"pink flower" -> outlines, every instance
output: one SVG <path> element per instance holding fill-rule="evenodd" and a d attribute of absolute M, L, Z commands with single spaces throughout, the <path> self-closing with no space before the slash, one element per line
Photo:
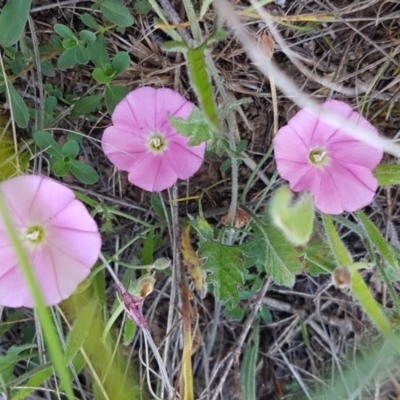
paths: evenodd
<path fill-rule="evenodd" d="M 379 164 L 384 152 L 354 139 L 341 130 L 327 124 L 309 110 L 303 109 L 290 119 L 287 125 L 281 128 L 274 139 L 274 146 L 275 158 L 279 174 L 290 183 L 290 188 L 294 191 L 309 191 L 313 192 L 315 206 L 324 213 L 331 214 L 339 214 L 344 211 L 351 212 L 359 209 L 371 203 L 377 188 L 377 182 L 371 171 Z M 343 101 L 329 100 L 322 105 L 323 109 L 336 113 L 372 132 L 378 134 L 377 130 L 364 118 Z"/>
<path fill-rule="evenodd" d="M 106 129 L 102 138 L 102 147 L 104 152 L 109 159 L 117 168 L 129 172 L 128 178 L 131 183 L 143 189 L 150 191 L 160 191 L 170 187 L 179 179 L 189 179 L 200 167 L 204 159 L 205 143 L 191 147 L 187 145 L 188 139 L 178 134 L 168 121 L 168 116 L 185 119 L 191 114 L 195 104 L 188 101 L 176 92 L 170 89 L 156 89 L 148 87 L 143 87 L 130 92 L 116 107 L 112 116 L 113 125 Z"/>
<path fill-rule="evenodd" d="M 52 179 L 41 176 L 31 175 L 24 175 L 0 183 L 0 190 L 15 227 L 19 235 L 44 298 L 47 305 L 55 305 L 72 294 L 80 282 L 86 278 L 99 255 L 101 246 L 101 238 L 96 224 L 83 204 L 75 198 L 73 191 Z M 0 213 L 0 304 L 9 307 L 35 307 L 34 301 L 18 261 L 16 253 L 7 233 L 3 219 Z"/>

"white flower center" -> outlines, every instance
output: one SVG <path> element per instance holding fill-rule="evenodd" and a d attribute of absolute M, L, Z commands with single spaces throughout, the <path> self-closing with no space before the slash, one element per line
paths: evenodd
<path fill-rule="evenodd" d="M 326 151 L 324 151 L 320 154 L 318 154 L 316 153 L 311 156 L 315 159 L 313 160 L 318 163 L 322 161 L 324 158 L 326 154 Z"/>
<path fill-rule="evenodd" d="M 159 137 L 155 137 L 150 140 L 150 144 L 156 148 L 160 148 L 160 147 L 162 143 L 160 138 Z"/>
<path fill-rule="evenodd" d="M 308 157 L 310 163 L 316 167 L 323 167 L 329 164 L 330 160 L 328 153 L 324 148 L 316 147 L 309 152 Z"/>
<path fill-rule="evenodd" d="M 153 132 L 148 139 L 147 144 L 147 146 L 148 150 L 154 154 L 159 155 L 163 153 L 166 150 L 167 146 L 167 141 L 163 134 L 158 132 Z"/>
<path fill-rule="evenodd" d="M 44 242 L 46 235 L 46 231 L 44 227 L 40 225 L 33 225 L 26 228 L 26 229 L 24 234 L 25 238 L 29 244 L 34 245 L 34 246 L 42 244 Z"/>
<path fill-rule="evenodd" d="M 40 232 L 37 230 L 29 233 L 27 233 L 26 238 L 32 241 L 36 241 L 39 238 Z"/>

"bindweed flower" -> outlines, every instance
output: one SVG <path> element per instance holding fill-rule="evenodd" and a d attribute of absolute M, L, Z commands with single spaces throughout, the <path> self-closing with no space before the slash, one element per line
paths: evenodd
<path fill-rule="evenodd" d="M 285 179 L 289 181 L 290 187 L 293 191 L 309 191 L 313 193 L 315 206 L 321 211 L 328 214 L 339 214 L 344 211 L 353 212 L 371 203 L 377 188 L 377 182 L 372 173 L 372 169 L 378 165 L 383 155 L 383 151 L 354 139 L 343 131 L 324 122 L 309 110 L 303 109 L 290 119 L 287 125 L 281 128 L 274 139 L 275 160 L 279 174 Z M 378 134 L 377 130 L 364 118 L 343 101 L 329 100 L 322 105 L 323 109 L 336 113 L 372 132 Z"/>
<path fill-rule="evenodd" d="M 116 107 L 112 116 L 113 125 L 106 129 L 102 138 L 102 147 L 105 154 L 116 167 L 129 173 L 128 178 L 131 183 L 148 191 L 159 191 L 171 187 L 178 179 L 188 179 L 199 169 L 204 159 L 205 143 L 191 147 L 187 145 L 188 139 L 178 134 L 168 121 L 168 116 L 185 119 L 191 114 L 195 104 L 188 101 L 178 93 L 170 89 L 156 89 L 148 87 L 143 87 L 130 92 Z"/>
<path fill-rule="evenodd" d="M 101 246 L 101 237 L 96 224 L 83 204 L 77 200 L 72 190 L 52 179 L 41 176 L 31 175 L 24 175 L 0 183 L 0 190 L 10 214 L 11 219 L 19 236 L 47 305 L 55 305 L 72 294 L 80 282 L 86 278 L 99 255 Z M 0 213 L 0 305 L 11 307 L 35 307 L 34 301 L 24 275 L 18 261 L 17 255 L 6 230 L 4 221 Z"/>

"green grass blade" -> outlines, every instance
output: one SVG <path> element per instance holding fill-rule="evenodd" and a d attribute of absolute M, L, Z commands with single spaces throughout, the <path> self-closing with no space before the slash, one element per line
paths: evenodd
<path fill-rule="evenodd" d="M 256 393 L 256 364 L 259 347 L 259 324 L 257 323 L 253 328 L 246 347 L 244 352 L 242 364 L 241 369 L 241 378 L 242 398 L 248 400 L 257 400 Z"/>

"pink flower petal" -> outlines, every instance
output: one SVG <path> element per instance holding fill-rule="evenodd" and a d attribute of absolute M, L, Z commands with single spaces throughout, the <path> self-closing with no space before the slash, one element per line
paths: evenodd
<path fill-rule="evenodd" d="M 26 280 L 17 264 L 12 268 L 10 263 L 8 266 L 7 264 L 8 272 L 0 276 L 0 304 L 4 306 L 11 307 L 21 307 L 26 306 L 30 307 L 30 304 L 32 304 L 31 294 L 27 288 L 27 284 Z M 5 267 L 3 264 L 2 269 Z"/>
<path fill-rule="evenodd" d="M 116 167 L 124 171 L 129 171 L 134 167 L 136 155 L 134 154 L 141 153 L 147 153 L 148 151 L 145 139 L 123 129 L 112 126 L 105 130 L 102 139 L 102 148 L 105 154 Z"/>
<path fill-rule="evenodd" d="M 19 176 L 17 180 L 12 179 L 2 182 L 1 187 L 5 198 L 9 206 L 13 211 L 13 216 L 25 224 L 28 222 L 42 224 L 59 212 L 75 199 L 75 196 L 71 190 L 61 185 L 54 186 L 54 181 L 45 179 L 43 177 L 34 175 Z M 49 195 L 57 197 L 59 201 L 51 203 L 46 200 Z M 42 204 L 43 200 L 48 203 L 46 208 L 37 205 Z"/>
<path fill-rule="evenodd" d="M 314 188 L 315 206 L 327 214 L 339 214 L 344 211 L 351 212 L 355 211 L 371 203 L 374 197 L 377 186 L 377 182 L 368 168 L 353 166 L 350 170 L 338 163 L 336 163 L 324 171 L 321 177 L 319 191 Z"/>
<path fill-rule="evenodd" d="M 153 192 L 154 191 L 160 191 L 170 187 L 175 183 L 178 178 L 174 170 L 167 165 L 165 161 L 159 156 L 150 153 L 145 156 L 140 158 L 135 165 L 135 167 L 129 172 L 128 179 L 131 183 L 145 190 Z"/>
<path fill-rule="evenodd" d="M 42 176 L 28 175 L 11 179 L 0 184 L 0 188 L 12 218 L 18 218 L 17 230 L 47 305 L 53 305 L 70 296 L 81 281 L 87 277 L 99 254 L 101 245 L 101 238 L 96 224 L 83 204 L 76 200 L 74 193 L 69 189 L 56 181 Z M 34 302 L 21 268 L 15 251 L 8 236 L 5 232 L 3 220 L 0 216 L 0 304 L 9 307 L 34 307 Z M 40 226 L 44 232 L 43 242 L 37 243 L 30 241 L 26 236 L 26 229 L 36 225 Z"/>
<path fill-rule="evenodd" d="M 281 176 L 289 181 L 290 188 L 295 191 L 309 191 L 313 193 L 316 207 L 327 214 L 339 214 L 344 211 L 353 212 L 369 204 L 373 199 L 378 184 L 372 173 L 372 169 L 378 165 L 383 155 L 382 151 L 354 139 L 341 130 L 327 124 L 307 110 L 300 110 L 278 133 L 274 140 L 274 152 L 278 171 Z M 377 134 L 377 130 L 365 119 L 355 112 L 345 103 L 333 99 L 323 103 L 322 108 L 337 113 L 351 121 L 359 124 Z M 310 162 L 309 157 L 310 151 L 318 148 L 326 152 L 327 163 L 316 166 Z"/>
<path fill-rule="evenodd" d="M 302 137 L 297 134 L 289 125 L 282 127 L 279 131 L 279 135 L 276 135 L 273 141 L 275 154 L 275 158 L 279 158 L 283 160 L 289 160 L 298 164 L 303 165 L 308 164 L 309 146 L 305 144 Z"/>
<path fill-rule="evenodd" d="M 310 146 L 322 146 L 334 139 L 334 137 L 340 130 L 335 127 L 330 125 L 326 123 L 321 119 L 318 118 L 313 132 L 310 141 Z M 322 104 L 322 109 L 333 112 L 338 114 L 344 118 L 349 118 L 354 113 L 350 106 L 343 102 L 335 100 L 328 100 Z M 310 112 L 307 110 L 303 110 L 301 111 Z M 350 137 L 346 134 L 347 138 Z M 315 121 L 315 116 L 313 116 L 313 117 Z"/>
<path fill-rule="evenodd" d="M 188 139 L 178 134 L 168 121 L 169 116 L 177 118 L 188 118 L 195 106 L 176 92 L 170 89 L 157 89 L 146 87 L 131 91 L 117 106 L 112 117 L 113 126 L 106 129 L 102 138 L 102 147 L 109 160 L 118 168 L 129 172 L 128 178 L 131 183 L 143 189 L 150 191 L 159 191 L 171 187 L 179 178 L 186 179 L 193 175 L 200 167 L 204 158 L 205 143 L 191 147 L 187 145 Z M 150 149 L 149 142 L 154 135 L 159 135 L 166 140 L 166 146 L 158 155 Z"/>
<path fill-rule="evenodd" d="M 195 146 L 191 147 L 183 146 L 179 143 L 173 141 L 165 155 L 165 159 L 169 164 L 175 173 L 176 177 L 182 179 L 187 179 L 193 175 L 199 169 L 203 162 L 204 157 L 205 145 Z M 174 155 L 179 154 L 179 158 Z"/>

